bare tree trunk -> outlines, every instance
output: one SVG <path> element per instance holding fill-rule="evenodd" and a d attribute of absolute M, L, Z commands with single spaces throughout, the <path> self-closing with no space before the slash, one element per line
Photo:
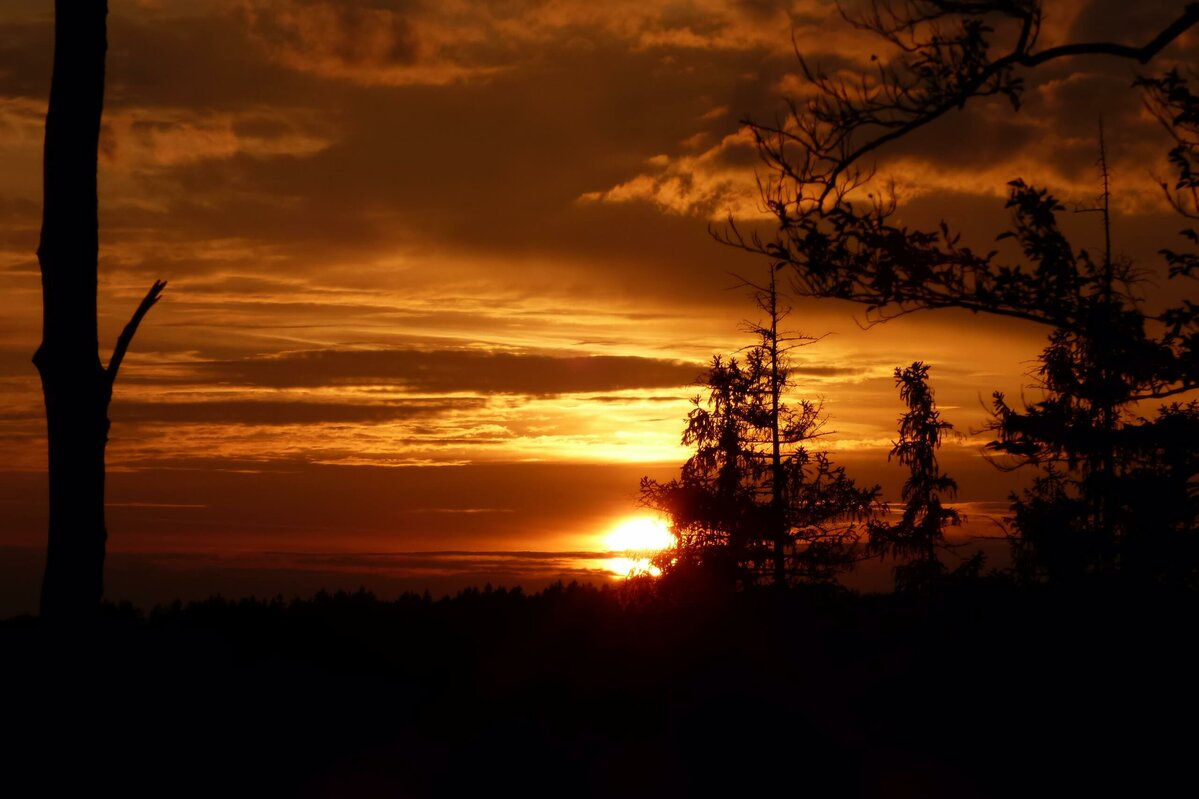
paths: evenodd
<path fill-rule="evenodd" d="M 98 246 L 97 153 L 104 94 L 107 0 L 56 0 L 54 65 L 45 137 L 43 223 L 38 251 L 43 291 L 43 338 L 33 360 L 41 376 L 46 410 L 49 448 L 49 540 L 40 606 L 43 617 L 78 618 L 93 614 L 100 603 L 107 532 L 104 513 L 105 451 L 109 427 L 108 409 L 117 368 L 141 318 L 158 297 L 164 284 L 155 283 L 119 340 L 108 370 L 103 367 L 99 358 L 97 312 Z"/>
<path fill-rule="evenodd" d="M 42 379 L 48 425 L 50 500 L 49 542 L 41 602 L 43 616 L 75 616 L 91 612 L 100 602 L 106 535 L 104 516 L 104 454 L 109 422 L 106 414 L 112 389 L 99 358 L 96 303 L 98 246 L 97 191 L 97 151 L 104 90 L 107 0 L 57 0 L 53 74 L 45 137 L 43 225 L 38 253 L 43 285 L 43 339 L 33 359 Z"/>

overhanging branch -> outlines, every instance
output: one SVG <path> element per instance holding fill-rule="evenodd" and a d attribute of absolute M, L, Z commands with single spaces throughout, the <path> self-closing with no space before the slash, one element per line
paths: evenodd
<path fill-rule="evenodd" d="M 1182 15 L 1143 46 L 1137 47 L 1107 42 L 1080 43 L 1058 46 L 1033 54 L 1025 50 L 1028 41 L 1027 30 L 1023 30 L 1019 42 L 1013 51 L 989 64 L 957 92 L 936 105 L 888 132 L 866 142 L 850 152 L 833 167 L 828 182 L 830 188 L 848 166 L 856 162 L 869 153 L 922 127 L 939 118 L 952 109 L 961 107 L 965 101 L 976 94 L 991 80 L 1013 66 L 1033 67 L 1060 58 L 1087 55 L 1103 55 L 1129 59 L 1145 64 L 1181 35 L 1199 22 L 1199 3 L 1190 3 L 1185 7 Z"/>

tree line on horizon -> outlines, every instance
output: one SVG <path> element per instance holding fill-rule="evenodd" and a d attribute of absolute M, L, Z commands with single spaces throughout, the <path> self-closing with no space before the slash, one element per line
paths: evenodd
<path fill-rule="evenodd" d="M 1050 192 L 1015 178 L 1007 186 L 1011 226 L 997 238 L 1014 243 L 1018 259 L 974 250 L 943 220 L 936 230 L 917 230 L 894 221 L 898 205 L 893 188 L 877 186 L 866 159 L 882 147 L 982 98 L 1004 98 L 1017 113 L 1025 86 L 1019 71 L 1062 58 L 1091 54 L 1147 62 L 1199 19 L 1199 4 L 1186 5 L 1180 17 L 1142 48 L 1100 41 L 1036 49 L 1042 16 L 1040 0 L 961 2 L 942 0 L 880 0 L 849 22 L 893 45 L 899 54 L 870 76 L 831 77 L 799 56 L 812 95 L 770 125 L 746 119 L 768 174 L 760 181 L 764 203 L 776 222 L 773 237 L 744 233 L 732 216 L 716 239 L 769 260 L 770 282 L 752 288 L 768 322 L 751 328 L 760 338 L 740 360 L 716 356 L 703 382 L 707 397 L 695 397 L 682 442 L 696 451 L 669 483 L 642 479 L 641 503 L 669 515 L 677 544 L 658 559 L 667 576 L 697 575 L 727 587 L 830 579 L 865 554 L 895 557 L 897 587 L 926 590 L 945 574 L 945 529 L 961 520 L 947 503 L 957 486 L 937 465 L 936 451 L 951 428 L 936 409 L 925 363 L 894 370 L 906 410 L 890 455 L 909 469 L 898 522 L 886 522 L 878 487 L 860 487 L 816 445 L 824 423 L 819 401 L 782 402 L 792 387 L 786 353 L 815 339 L 780 335 L 777 276 L 782 274 L 797 297 L 844 299 L 864 307 L 871 326 L 908 313 L 951 308 L 1038 324 L 1048 332 L 1035 372 L 1040 399 L 1016 402 L 993 393 L 987 450 L 1000 468 L 1032 470 L 1032 486 L 1010 497 L 1011 575 L 1022 582 L 1067 585 L 1094 578 L 1193 588 L 1199 580 L 1199 402 L 1183 397 L 1199 387 L 1199 305 L 1186 298 L 1165 308 L 1149 309 L 1143 294 L 1151 274 L 1114 251 L 1111 239 L 1111 188 L 1101 122 L 1099 132 L 1100 200 L 1103 252 L 1074 248 L 1057 220 L 1064 207 Z M 1166 199 L 1189 226 L 1199 220 L 1199 101 L 1188 76 L 1176 69 L 1135 80 L 1146 107 L 1170 135 L 1173 180 L 1161 183 Z M 1198 277 L 1199 254 L 1163 246 L 1166 278 L 1176 284 Z M 963 561 L 958 573 L 979 574 L 982 555 Z M 1180 236 L 1199 245 L 1199 232 L 1190 226 Z"/>

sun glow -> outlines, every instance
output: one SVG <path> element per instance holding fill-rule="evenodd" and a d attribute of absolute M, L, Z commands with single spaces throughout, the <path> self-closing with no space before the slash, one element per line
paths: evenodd
<path fill-rule="evenodd" d="M 674 541 L 668 521 L 664 518 L 652 516 L 638 516 L 626 519 L 614 526 L 604 539 L 608 550 L 621 555 L 605 560 L 605 568 L 615 575 L 622 577 L 638 574 L 660 575 L 660 569 L 650 562 L 654 554 L 673 545 Z"/>

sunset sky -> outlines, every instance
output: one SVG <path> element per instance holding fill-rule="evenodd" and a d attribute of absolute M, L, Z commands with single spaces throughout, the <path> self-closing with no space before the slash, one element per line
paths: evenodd
<path fill-rule="evenodd" d="M 832 71 L 868 69 L 881 44 L 844 24 L 832 3 L 815 0 L 590 1 L 586 0 L 111 0 L 106 108 L 100 154 L 101 344 L 104 357 L 152 280 L 169 280 L 163 301 L 147 316 L 122 370 L 111 412 L 109 551 L 207 562 L 241 553 L 270 552 L 293 568 L 385 568 L 363 554 L 460 551 L 552 553 L 603 550 L 606 533 L 636 508 L 640 476 L 670 477 L 689 453 L 678 442 L 695 382 L 713 353 L 731 353 L 752 341 L 741 326 L 755 311 L 733 274 L 757 279 L 766 263 L 716 243 L 707 232 L 731 214 L 751 225 L 762 218 L 754 176 L 759 164 L 742 119 L 770 120 L 803 91 L 793 46 Z M 980 103 L 944 119 L 880 155 L 879 174 L 896 179 L 905 222 L 930 225 L 944 218 L 984 250 L 1007 223 L 1004 183 L 1017 177 L 1048 187 L 1072 208 L 1095 202 L 1098 120 L 1104 119 L 1114 186 L 1116 248 L 1154 270 L 1181 226 L 1159 195 L 1168 141 L 1131 88 L 1134 63 L 1089 59 L 1056 62 L 1033 73 L 1019 115 L 1004 103 Z M 944 461 L 980 520 L 999 510 L 1014 481 L 982 460 L 984 404 L 996 388 L 1018 396 L 1046 332 L 1020 323 L 945 313 L 916 315 L 863 331 L 858 307 L 796 300 L 790 328 L 826 339 L 797 353 L 798 394 L 825 399 L 837 460 L 895 500 L 903 473 L 885 460 L 901 409 L 890 373 L 916 359 L 928 361 L 942 411 L 969 437 L 946 448 Z M 45 443 L 39 383 L 30 359 L 40 334 L 40 284 L 35 254 L 41 214 L 40 156 L 52 54 L 52 2 L 9 0 L 0 17 L 0 546 L 40 548 L 45 540 Z M 1178 15 L 1182 2 L 1047 1 L 1042 45 L 1107 38 L 1139 46 Z M 1101 248 L 1097 216 L 1066 214 L 1076 247 Z M 1172 45 L 1149 71 L 1194 61 L 1195 33 Z M 13 602 L 34 605 L 37 567 L 17 557 L 6 571 L 28 573 Z"/>

